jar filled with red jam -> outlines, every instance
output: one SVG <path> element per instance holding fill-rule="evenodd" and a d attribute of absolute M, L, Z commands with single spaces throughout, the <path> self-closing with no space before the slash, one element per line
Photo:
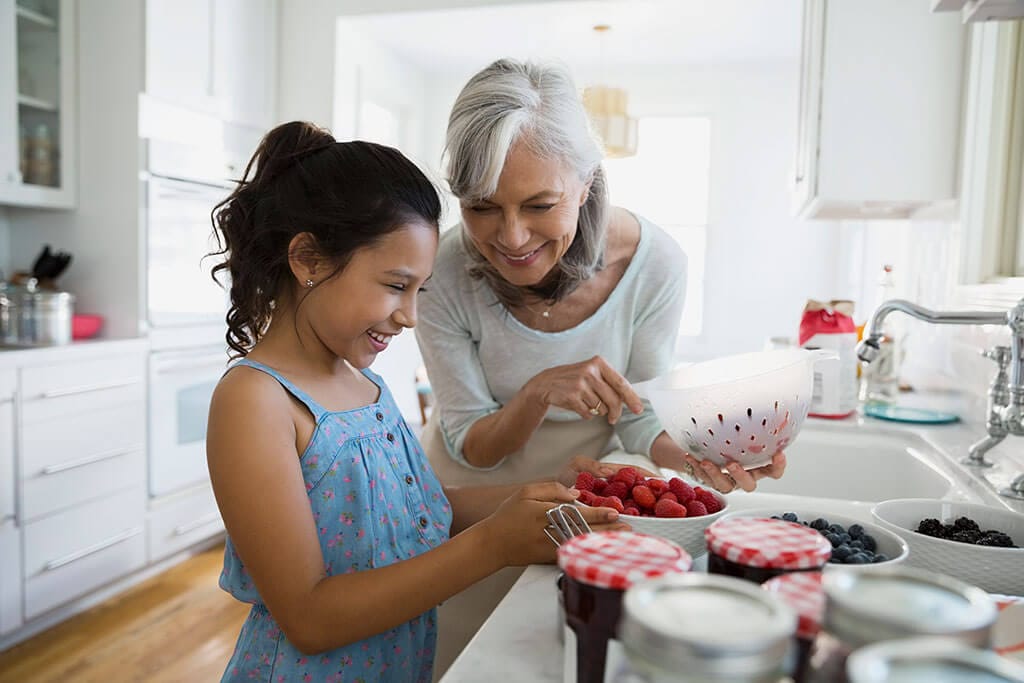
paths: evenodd
<path fill-rule="evenodd" d="M 614 638 L 621 615 L 624 592 L 636 582 L 689 571 L 693 559 L 679 546 L 666 540 L 633 532 L 617 531 L 613 532 L 592 533 L 574 537 L 558 548 L 558 564 L 564 575 L 561 586 L 567 625 L 570 629 L 565 640 L 566 656 L 571 657 L 575 648 L 575 670 L 567 666 L 567 680 L 571 680 L 574 672 L 577 683 L 604 683 L 609 647 L 621 654 L 621 647 Z"/>
<path fill-rule="evenodd" d="M 789 572 L 820 571 L 831 557 L 832 545 L 817 531 L 799 524 L 773 519 L 750 517 L 731 517 L 718 520 L 704 531 L 708 550 L 708 572 L 740 578 L 759 583 Z"/>
<path fill-rule="evenodd" d="M 770 579 L 761 585 L 763 589 L 774 594 L 797 613 L 798 620 L 795 635 L 795 660 L 792 667 L 792 675 L 795 682 L 800 683 L 805 680 L 811 646 L 821 628 L 823 617 L 825 600 L 821 572 L 793 572 Z"/>

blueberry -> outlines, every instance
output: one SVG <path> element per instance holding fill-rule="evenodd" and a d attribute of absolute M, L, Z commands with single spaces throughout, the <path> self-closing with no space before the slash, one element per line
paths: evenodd
<path fill-rule="evenodd" d="M 832 552 L 832 558 L 840 561 L 844 560 L 853 554 L 853 550 L 849 546 L 843 545 L 834 548 Z"/>
<path fill-rule="evenodd" d="M 864 564 L 868 563 L 867 556 L 861 553 L 855 553 L 848 557 L 845 561 L 846 564 Z"/>
<path fill-rule="evenodd" d="M 824 537 L 829 541 L 833 548 L 838 547 L 842 545 L 842 541 L 839 535 L 835 534 L 828 534 Z"/>
<path fill-rule="evenodd" d="M 860 550 L 865 548 L 861 540 L 856 538 L 850 542 L 849 545 L 851 547 Z"/>
<path fill-rule="evenodd" d="M 871 551 L 877 551 L 877 543 L 873 536 L 867 534 L 863 534 L 859 540 L 862 544 L 864 549 Z"/>
<path fill-rule="evenodd" d="M 791 512 L 787 512 L 782 515 L 782 519 L 789 522 L 798 522 L 798 517 L 795 513 Z"/>
<path fill-rule="evenodd" d="M 818 518 L 810 523 L 810 526 L 815 529 L 820 531 L 828 529 L 829 525 L 829 520 L 822 518 Z"/>
<path fill-rule="evenodd" d="M 782 517 L 778 515 L 773 515 L 772 514 L 771 519 L 776 520 L 782 520 Z"/>
<path fill-rule="evenodd" d="M 849 527 L 848 532 L 852 538 L 857 538 L 861 536 L 864 532 L 863 527 L 859 524 L 854 524 Z"/>
<path fill-rule="evenodd" d="M 884 562 L 890 559 L 884 554 L 879 553 L 874 556 L 873 563 L 877 563 Z"/>
<path fill-rule="evenodd" d="M 852 539 L 849 533 L 843 532 L 839 534 L 839 535 L 841 542 L 849 544 L 852 540 Z"/>

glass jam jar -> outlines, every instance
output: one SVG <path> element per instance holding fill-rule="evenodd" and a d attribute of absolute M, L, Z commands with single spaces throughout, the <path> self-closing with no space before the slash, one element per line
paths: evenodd
<path fill-rule="evenodd" d="M 793 678 L 796 683 L 801 683 L 805 677 L 811 646 L 821 628 L 823 617 L 825 600 L 822 585 L 822 572 L 794 572 L 775 577 L 762 584 L 763 589 L 776 595 L 796 612 L 798 618 L 795 636 L 796 656 L 793 668 Z"/>
<path fill-rule="evenodd" d="M 920 636 L 943 636 L 966 646 L 988 648 L 991 638 L 991 628 L 997 617 L 997 607 L 991 597 L 980 589 L 944 575 L 901 566 L 864 571 L 836 569 L 825 573 L 822 582 L 825 598 L 825 609 L 822 627 L 812 646 L 806 680 L 810 683 L 848 683 L 846 663 L 851 653 L 865 646 L 884 641 Z"/>
<path fill-rule="evenodd" d="M 575 636 L 575 669 L 566 666 L 566 680 L 571 682 L 573 672 L 578 683 L 603 683 L 605 679 L 605 666 L 610 643 L 614 639 L 621 614 L 624 591 L 636 582 L 669 574 L 681 574 L 689 571 L 693 560 L 680 546 L 663 539 L 627 531 L 586 534 L 574 537 L 559 547 L 557 554 L 559 567 L 565 573 L 561 586 L 567 624 Z M 565 640 L 566 656 L 570 656 L 573 643 L 567 631 Z"/>
<path fill-rule="evenodd" d="M 968 647 L 957 641 L 939 637 L 926 637 L 889 641 L 868 646 L 852 654 L 847 661 L 847 674 L 851 683 L 908 683 L 925 681 L 947 683 L 1019 683 L 1024 680 L 1024 665 L 992 652 Z"/>
<path fill-rule="evenodd" d="M 736 577 L 759 583 L 785 573 L 799 571 L 820 571 L 831 557 L 832 545 L 818 531 L 802 525 L 780 520 L 751 517 L 728 517 L 711 524 L 704 532 L 708 550 L 708 572 Z"/>
<path fill-rule="evenodd" d="M 740 579 L 696 573 L 664 577 L 636 584 L 626 592 L 619 635 L 627 657 L 623 665 L 615 671 L 613 681 L 621 683 L 775 683 L 783 679 L 792 638 L 797 620 L 795 613 L 776 596 Z"/>

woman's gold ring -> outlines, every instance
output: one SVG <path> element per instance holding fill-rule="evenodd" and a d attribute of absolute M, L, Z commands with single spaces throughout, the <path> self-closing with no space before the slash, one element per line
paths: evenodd
<path fill-rule="evenodd" d="M 598 404 L 596 406 L 589 408 L 589 413 L 594 416 L 600 415 L 600 410 L 603 404 L 603 402 L 599 400 Z"/>

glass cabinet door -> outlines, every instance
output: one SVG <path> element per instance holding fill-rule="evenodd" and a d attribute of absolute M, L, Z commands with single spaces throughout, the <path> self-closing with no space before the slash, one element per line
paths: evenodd
<path fill-rule="evenodd" d="M 72 80 L 74 64 L 74 4 L 68 0 L 8 0 L 0 3 L 8 27 L 7 39 L 14 38 L 8 48 L 15 60 L 4 65 L 5 77 L 0 78 L 0 102 L 14 121 L 4 125 L 6 155 L 4 173 L 0 181 L 0 204 L 64 208 L 74 206 L 73 177 L 75 156 L 73 152 L 74 108 Z"/>

